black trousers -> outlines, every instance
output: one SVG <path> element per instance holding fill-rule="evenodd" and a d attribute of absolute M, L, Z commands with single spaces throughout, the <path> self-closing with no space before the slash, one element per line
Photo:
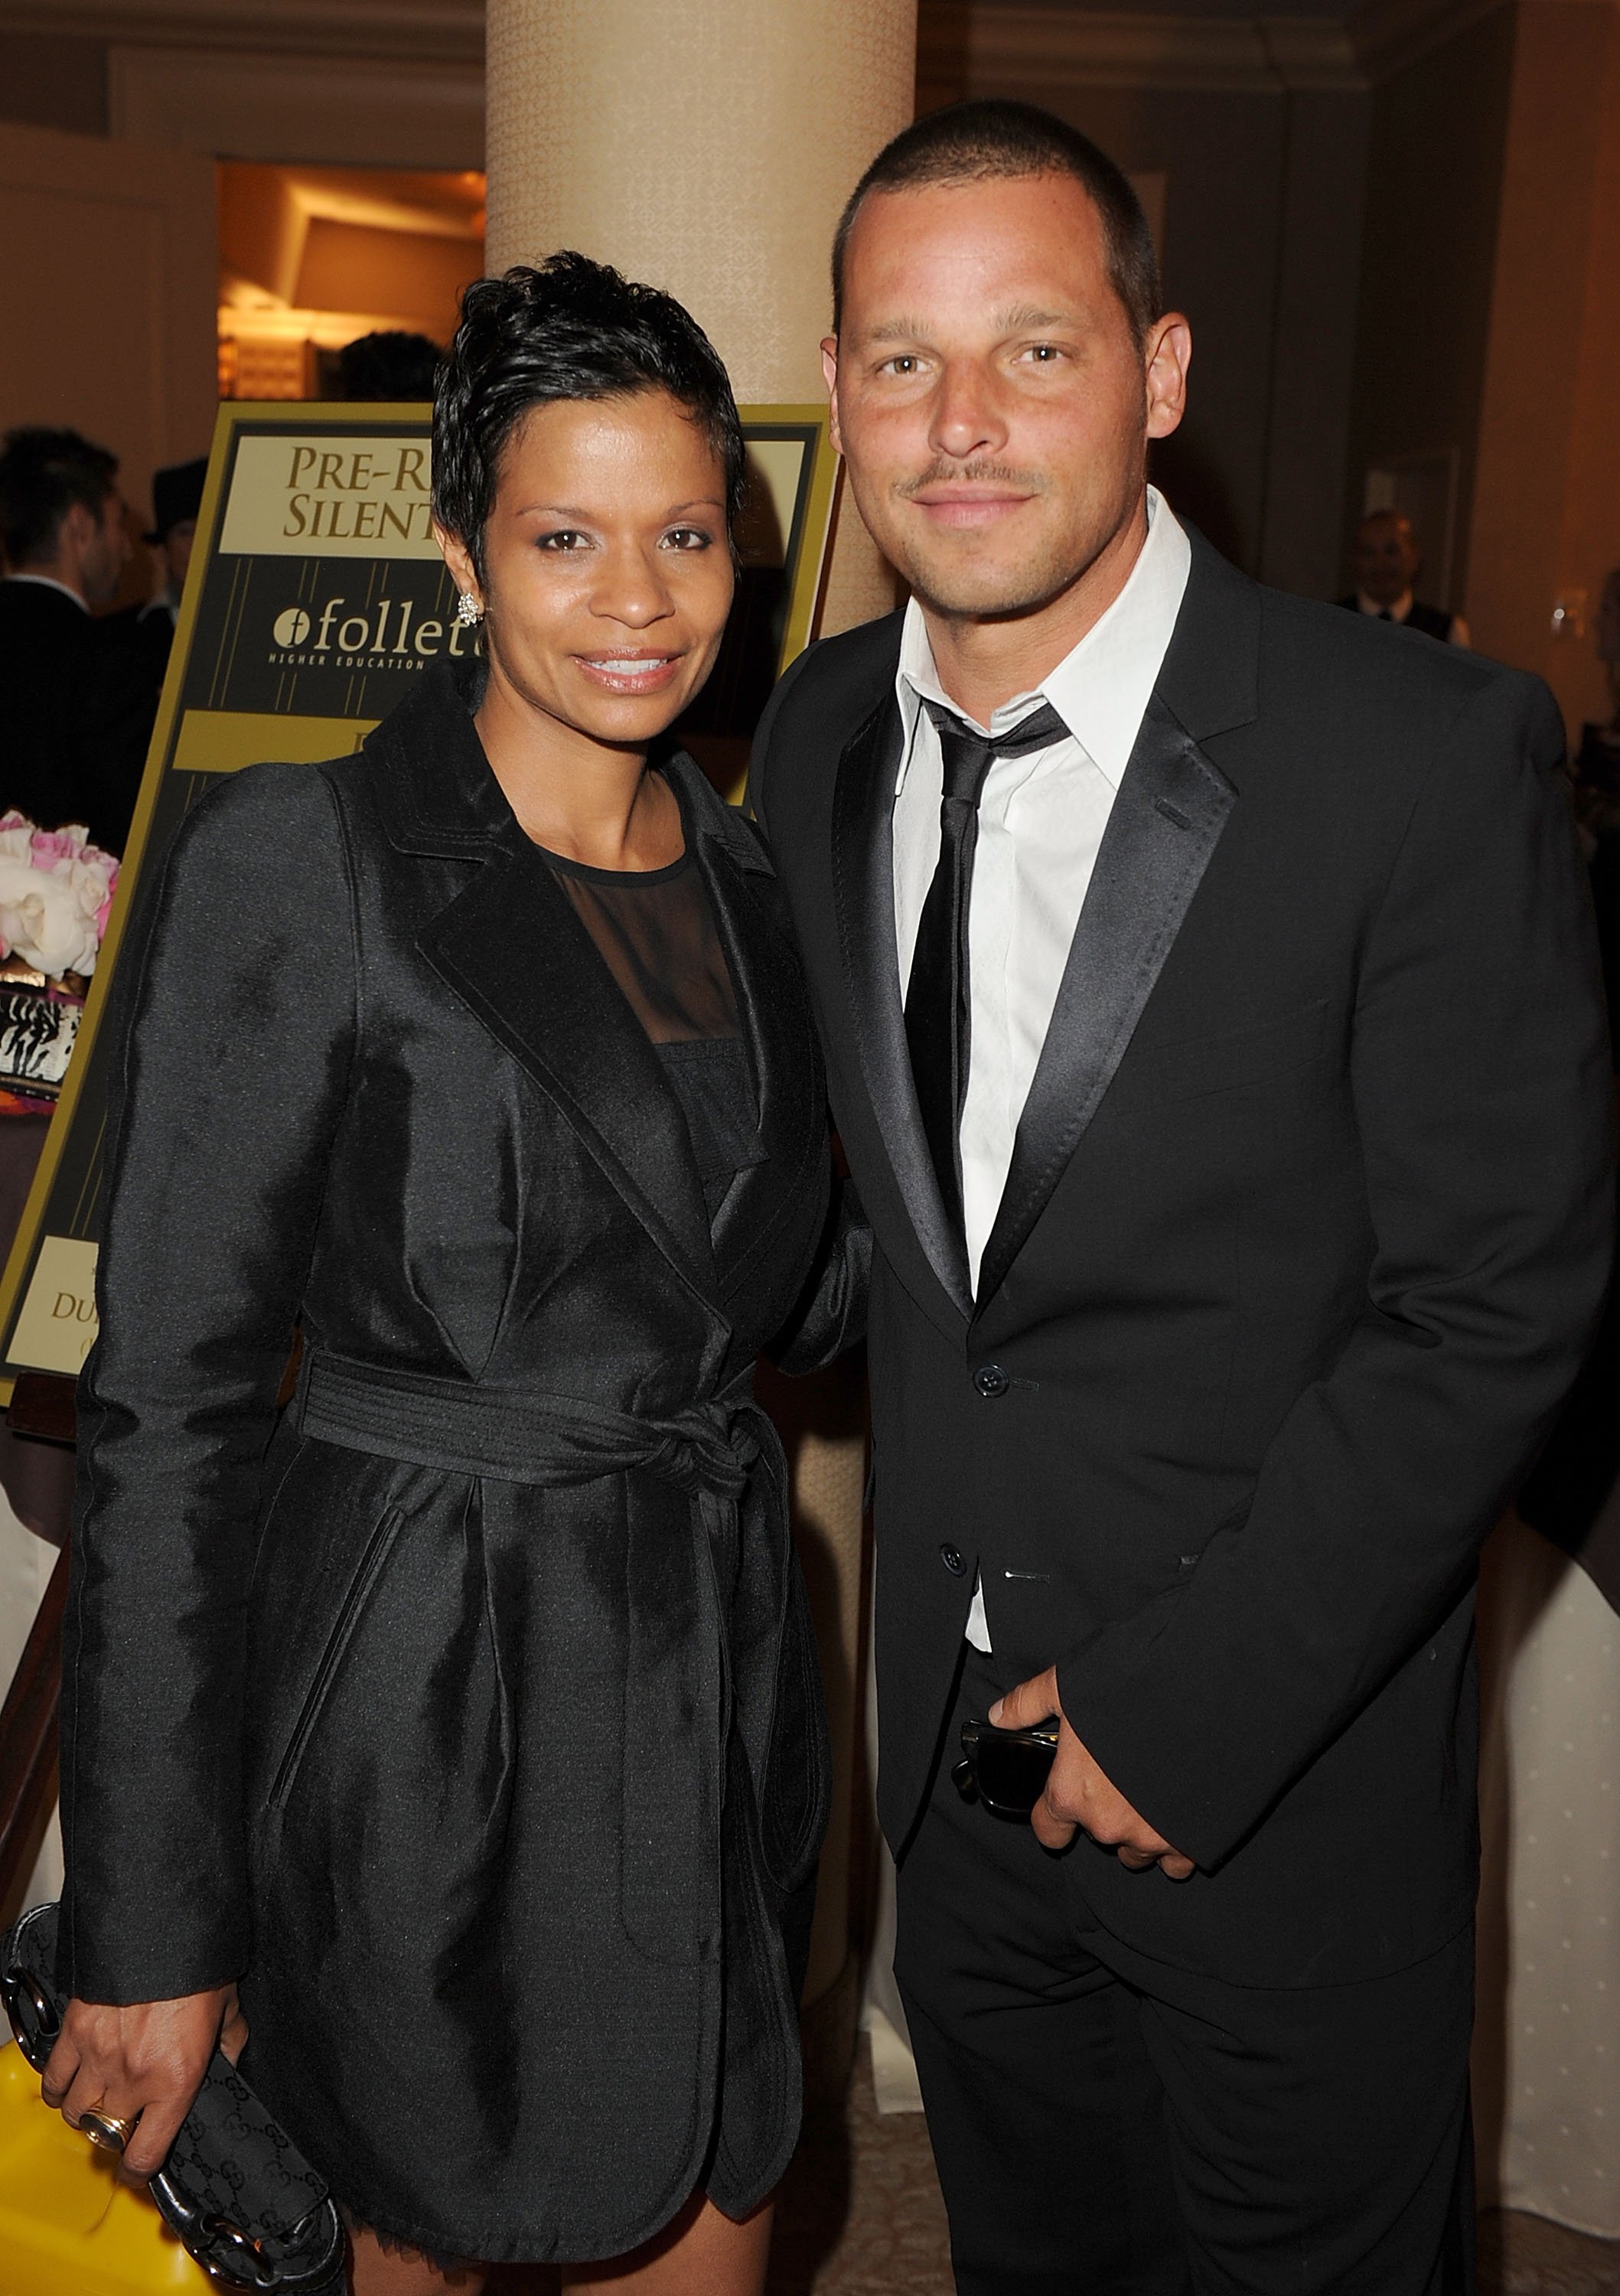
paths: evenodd
<path fill-rule="evenodd" d="M 1059 1856 L 1043 1851 L 1028 1828 L 963 1803 L 948 1777 L 962 1720 L 1010 1686 L 988 1660 L 970 1649 L 929 1807 L 899 1866 L 896 1964 L 950 2224 L 958 2296 L 1472 2296 L 1473 2189 L 1467 2080 L 1473 1986 L 1472 1933 L 1461 1934 L 1421 1964 L 1370 1983 L 1274 1990 L 1227 1985 L 1136 1956 L 1094 1923 L 1083 1893 L 1086 1862 L 1106 1854 L 1080 1836 Z M 1140 1877 L 1144 1890 L 1178 1887 L 1154 1871 Z"/>

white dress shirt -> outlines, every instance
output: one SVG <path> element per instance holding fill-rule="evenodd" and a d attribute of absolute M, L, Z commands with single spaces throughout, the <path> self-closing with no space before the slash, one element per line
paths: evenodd
<path fill-rule="evenodd" d="M 969 1078 L 960 1132 L 967 1261 L 974 1287 L 1003 1192 L 1015 1140 L 1107 822 L 1174 627 L 1190 568 L 1190 545 L 1161 496 L 1148 488 L 1148 537 L 1119 596 L 1041 685 L 1000 706 L 980 734 L 1005 734 L 1043 701 L 1055 709 L 1070 735 L 1040 750 L 994 761 L 981 792 L 968 919 L 970 1024 Z M 896 685 L 904 733 L 894 813 L 893 864 L 897 958 L 904 997 L 921 913 L 939 855 L 943 766 L 937 731 L 923 702 L 929 700 L 974 726 L 940 687 L 921 611 L 913 599 L 904 616 Z M 967 1635 L 982 1651 L 990 1649 L 981 1586 L 977 1588 Z"/>

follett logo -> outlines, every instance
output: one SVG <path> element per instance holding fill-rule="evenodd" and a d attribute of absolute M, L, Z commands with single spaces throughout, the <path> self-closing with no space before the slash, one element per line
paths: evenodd
<path fill-rule="evenodd" d="M 329 667 L 348 670 L 425 663 L 445 652 L 454 657 L 476 651 L 476 636 L 455 623 L 423 615 L 415 600 L 383 597 L 364 611 L 349 611 L 349 601 L 340 595 L 325 600 L 316 613 L 297 603 L 285 607 L 274 617 L 271 633 L 275 650 L 267 658 L 281 667 Z"/>

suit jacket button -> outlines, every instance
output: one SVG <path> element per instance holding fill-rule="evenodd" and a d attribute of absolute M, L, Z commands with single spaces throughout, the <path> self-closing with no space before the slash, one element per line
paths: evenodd
<path fill-rule="evenodd" d="M 975 1387 L 981 1397 L 990 1399 L 1003 1396 L 1011 1383 L 1009 1374 L 999 1364 L 990 1363 L 979 1366 L 973 1375 Z"/>
<path fill-rule="evenodd" d="M 944 1565 L 952 1575 L 958 1577 L 964 1575 L 967 1567 L 964 1557 L 960 1551 L 953 1546 L 946 1544 L 941 1546 L 939 1552 Z"/>

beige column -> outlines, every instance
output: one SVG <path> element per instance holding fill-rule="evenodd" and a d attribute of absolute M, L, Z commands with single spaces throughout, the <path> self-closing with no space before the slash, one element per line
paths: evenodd
<path fill-rule="evenodd" d="M 829 245 L 842 203 L 870 158 L 912 115 L 917 0 L 489 0 L 487 30 L 488 216 L 487 261 L 491 271 L 571 246 L 677 295 L 711 335 L 742 402 L 802 403 L 822 396 L 818 346 L 830 321 Z M 830 632 L 890 609 L 893 586 L 852 508 L 842 503 L 822 628 Z"/>
<path fill-rule="evenodd" d="M 829 246 L 842 203 L 870 158 L 912 115 L 916 0 L 488 0 L 487 27 L 488 266 L 491 272 L 569 246 L 675 294 L 711 335 L 743 403 L 806 403 L 822 398 L 818 345 L 830 323 Z M 793 1458 L 796 1531 L 811 1591 L 828 1686 L 838 1792 L 822 1868 L 806 2002 L 813 2058 L 834 2070 L 853 2038 L 855 1986 L 850 1944 L 851 1841 L 859 1709 L 864 1411 L 860 1376 L 841 1369 L 809 1382 L 771 1381 L 767 1398 Z M 841 503 L 820 627 L 823 635 L 890 610 L 894 584 L 846 496 Z"/>

